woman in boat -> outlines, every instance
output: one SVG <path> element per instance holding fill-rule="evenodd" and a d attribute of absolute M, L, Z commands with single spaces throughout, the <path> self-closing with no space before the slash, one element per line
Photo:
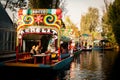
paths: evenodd
<path fill-rule="evenodd" d="M 56 51 L 54 45 L 51 44 L 47 46 L 49 47 L 47 48 L 48 52 L 55 52 Z"/>

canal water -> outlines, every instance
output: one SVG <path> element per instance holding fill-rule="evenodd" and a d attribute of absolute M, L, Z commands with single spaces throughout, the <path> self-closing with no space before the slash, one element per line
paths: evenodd
<path fill-rule="evenodd" d="M 17 80 L 26 80 L 24 79 L 29 80 L 120 80 L 120 74 L 119 76 L 120 68 L 120 54 L 116 51 L 97 51 L 93 50 L 95 51 L 84 51 L 82 52 L 78 55 L 74 57 L 74 59 L 70 65 L 66 66 L 67 67 L 63 70 L 59 71 L 59 73 L 55 75 L 46 75 L 46 73 L 42 73 L 40 74 L 35 72 L 31 74 L 32 73 L 27 73 L 23 75 L 25 76 L 21 75 L 24 73 L 18 73 L 20 74 L 16 75 L 15 71 L 8 72 L 10 73 L 8 74 L 3 76 L 4 78 L 8 78 L 8 80 L 13 80 L 15 78 Z M 11 76 L 13 77 L 10 77 L 12 73 L 12 72 L 15 74 L 13 75 Z M 34 74 L 37 76 L 32 76 L 30 75 Z M 7 79 L 1 79 L 0 80 L 5 80 Z M 2 77 L 1 75 L 0 79 L 1 78 Z"/>
<path fill-rule="evenodd" d="M 80 53 L 80 55 L 75 56 L 74 60 L 73 61 L 70 66 L 70 69 L 65 71 L 59 75 L 61 75 L 61 76 L 57 76 L 60 77 L 56 80 L 120 80 L 119 76 L 120 77 L 119 73 L 120 75 L 119 71 L 120 73 L 120 54 L 116 51 L 97 51 L 93 50 L 95 51 L 84 51 Z M 62 78 L 61 77 L 62 75 Z"/>

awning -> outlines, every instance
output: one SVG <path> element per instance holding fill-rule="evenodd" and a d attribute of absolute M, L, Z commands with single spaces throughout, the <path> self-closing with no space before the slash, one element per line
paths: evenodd
<path fill-rule="evenodd" d="M 65 36 L 63 36 L 62 35 L 61 40 L 65 42 L 69 42 L 70 40 L 70 38 Z"/>

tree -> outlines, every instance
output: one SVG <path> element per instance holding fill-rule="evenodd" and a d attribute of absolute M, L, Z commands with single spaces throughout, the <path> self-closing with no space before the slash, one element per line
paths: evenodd
<path fill-rule="evenodd" d="M 19 8 L 27 9 L 25 8 L 27 8 L 27 4 L 26 0 L 1 0 L 0 2 L 1 2 L 4 8 L 5 9 L 10 10 L 8 12 L 13 14 L 11 15 L 10 15 L 12 22 L 13 20 L 14 27 L 16 27 L 17 17 L 17 12 Z"/>
<path fill-rule="evenodd" d="M 94 35 L 95 32 L 99 24 L 99 13 L 97 8 L 93 8 L 91 6 L 88 10 L 88 12 L 84 15 L 81 16 L 81 24 L 80 22 L 81 28 L 81 33 L 84 34 L 89 34 Z M 93 36 L 93 40 L 94 38 L 96 36 Z"/>
<path fill-rule="evenodd" d="M 26 8 L 27 4 L 28 3 L 24 0 L 0 0 L 6 2 L 4 6 L 5 9 L 8 8 L 12 10 L 13 12 L 15 9 L 16 8 Z"/>
<path fill-rule="evenodd" d="M 105 10 L 103 10 L 102 25 L 102 30 L 103 30 L 101 34 L 103 35 L 101 36 L 105 38 L 106 36 L 108 40 L 113 43 L 116 43 L 116 41 L 114 37 L 114 34 L 113 33 L 111 24 L 109 22 L 108 13 L 110 2 L 109 2 L 106 0 L 104 0 L 105 8 Z"/>
<path fill-rule="evenodd" d="M 84 15 L 82 15 L 81 22 L 81 30 L 86 31 L 87 31 L 87 33 L 94 31 L 95 31 L 99 23 L 99 13 L 97 8 L 93 8 L 91 6 L 88 10 L 88 11 L 89 12 Z"/>
<path fill-rule="evenodd" d="M 119 46 L 120 49 L 120 31 L 119 33 L 120 29 L 120 1 L 119 0 L 115 0 L 112 5 L 111 3 L 108 11 L 108 15 L 109 21 L 112 27 L 115 37 L 116 40 Z"/>

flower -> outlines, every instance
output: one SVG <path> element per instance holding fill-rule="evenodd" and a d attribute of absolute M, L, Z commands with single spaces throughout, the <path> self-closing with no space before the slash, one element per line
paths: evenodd
<path fill-rule="evenodd" d="M 43 16 L 41 15 L 37 15 L 35 18 L 35 23 L 36 21 L 38 25 L 39 24 L 43 22 Z"/>

